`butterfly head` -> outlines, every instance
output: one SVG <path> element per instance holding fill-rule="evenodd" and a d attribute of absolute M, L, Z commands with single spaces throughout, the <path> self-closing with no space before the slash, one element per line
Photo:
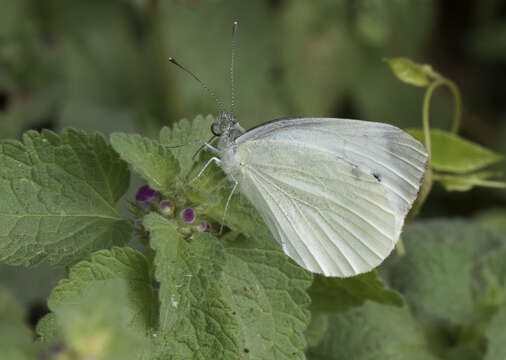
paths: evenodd
<path fill-rule="evenodd" d="M 216 119 L 211 126 L 211 131 L 215 136 L 219 137 L 224 136 L 228 138 L 234 139 L 244 133 L 244 129 L 239 125 L 237 119 L 230 113 L 225 111 L 221 111 L 219 115 Z"/>

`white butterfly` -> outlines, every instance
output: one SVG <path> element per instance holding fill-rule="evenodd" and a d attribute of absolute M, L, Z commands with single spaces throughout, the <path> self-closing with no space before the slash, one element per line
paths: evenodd
<path fill-rule="evenodd" d="M 301 118 L 274 120 L 245 132 L 230 113 L 222 111 L 211 129 L 214 135 L 220 137 L 217 149 L 208 143 L 204 144 L 217 154 L 202 169 L 198 177 L 212 161 L 216 161 L 235 184 L 226 205 L 237 186 L 256 208 L 285 253 L 299 265 L 310 271 L 328 276 L 347 277 L 370 271 L 381 263 L 390 253 L 398 241 L 407 214 L 417 196 L 427 164 L 428 154 L 422 144 L 401 129 L 387 124 L 334 118 Z M 172 59 L 173 63 L 188 71 Z"/>

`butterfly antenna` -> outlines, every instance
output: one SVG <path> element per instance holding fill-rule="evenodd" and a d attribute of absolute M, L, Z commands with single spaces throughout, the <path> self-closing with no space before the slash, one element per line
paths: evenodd
<path fill-rule="evenodd" d="M 183 66 L 173 58 L 169 56 L 169 61 L 173 64 L 175 65 L 195 79 L 202 87 L 216 102 L 221 113 L 222 112 L 226 112 L 225 109 L 223 102 L 219 99 L 213 91 L 202 81 L 192 72 Z"/>
<path fill-rule="evenodd" d="M 230 76 L 231 82 L 231 114 L 234 115 L 235 95 L 235 91 L 234 70 L 235 56 L 236 40 L 236 36 L 238 29 L 238 22 L 234 20 L 233 27 L 232 35 L 231 56 Z"/>

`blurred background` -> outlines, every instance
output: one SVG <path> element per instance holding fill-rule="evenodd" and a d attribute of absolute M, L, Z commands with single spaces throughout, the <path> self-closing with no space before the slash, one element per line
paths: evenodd
<path fill-rule="evenodd" d="M 506 102 L 504 96 L 506 77 L 506 2 L 499 0 L 320 0 L 260 0 L 252 1 L 206 0 L 0 0 L 0 138 L 19 138 L 25 130 L 46 128 L 58 131 L 67 126 L 108 134 L 113 131 L 134 132 L 156 138 L 159 128 L 184 118 L 192 119 L 199 114 L 216 114 L 216 104 L 195 81 L 167 61 L 170 55 L 198 75 L 228 105 L 230 101 L 230 65 L 232 21 L 238 20 L 236 76 L 237 116 L 246 129 L 274 118 L 296 116 L 321 116 L 355 118 L 390 123 L 403 128 L 421 127 L 421 111 L 424 89 L 403 84 L 394 77 L 383 59 L 400 56 L 431 65 L 438 71 L 456 82 L 462 91 L 464 107 L 461 135 L 500 153 L 506 154 Z M 435 186 L 420 217 L 450 216 L 473 217 L 506 208 L 506 191 L 478 188 L 466 193 L 448 193 Z M 21 281 L 19 268 L 1 267 L 1 282 L 25 283 L 25 288 L 13 290 L 28 304 L 45 297 L 54 284 L 54 273 L 39 271 L 27 281 Z M 453 101 L 447 89 L 440 89 L 434 98 L 431 113 L 431 126 L 448 129 L 453 115 Z"/>

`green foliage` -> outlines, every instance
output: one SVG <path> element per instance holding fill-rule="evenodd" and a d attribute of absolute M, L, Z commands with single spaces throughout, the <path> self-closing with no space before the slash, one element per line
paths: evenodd
<path fill-rule="evenodd" d="M 501 173 L 490 171 L 480 171 L 475 173 L 459 175 L 443 175 L 435 174 L 434 179 L 443 185 L 447 191 L 467 191 L 471 190 L 475 186 L 490 186 L 493 184 L 497 184 L 499 188 L 501 185 L 501 183 L 497 182 L 486 181 L 491 178 L 495 178 L 500 177 Z M 504 183 L 502 187 L 506 187 L 506 183 Z"/>
<path fill-rule="evenodd" d="M 207 141 L 210 136 L 210 127 L 214 120 L 212 116 L 202 117 L 204 116 L 198 116 L 191 121 L 184 119 L 177 122 L 171 127 L 163 127 L 160 132 L 160 143 L 164 146 L 174 146 L 185 145 L 170 149 L 171 154 L 179 161 L 180 170 L 179 173 L 179 179 L 186 179 L 193 165 L 193 157 L 197 150 L 198 151 L 202 144 L 198 142 L 195 143 L 196 140 L 205 140 Z"/>
<path fill-rule="evenodd" d="M 177 161 L 168 149 L 162 146 L 158 142 L 136 135 L 130 135 L 118 133 L 111 134 L 111 143 L 114 148 L 120 155 L 122 159 L 131 164 L 134 170 L 145 179 L 152 188 L 159 191 L 166 192 L 174 181 L 179 171 L 179 166 Z"/>
<path fill-rule="evenodd" d="M 309 299 L 304 291 L 310 283 L 310 276 L 304 271 L 288 261 L 282 253 L 249 244 L 248 248 L 242 248 L 241 240 L 235 239 L 224 246 L 210 234 L 197 234 L 185 240 L 167 220 L 158 215 L 150 214 L 145 219 L 146 226 L 153 235 L 152 245 L 156 251 L 155 264 L 158 264 L 156 275 L 161 284 L 160 291 L 161 312 L 160 317 L 161 331 L 173 353 L 184 357 L 184 354 L 197 354 L 201 357 L 237 358 L 241 354 L 247 353 L 251 359 L 282 358 L 304 358 L 305 339 L 301 334 L 309 322 Z M 286 328 L 293 329 L 288 333 L 284 332 Z"/>
<path fill-rule="evenodd" d="M 434 129 L 430 131 L 432 151 L 431 165 L 434 170 L 456 173 L 466 173 L 480 169 L 503 160 L 503 156 L 481 146 L 464 139 L 454 134 L 438 129 Z M 410 129 L 408 132 L 423 143 L 424 139 L 423 131 L 419 129 Z"/>
<path fill-rule="evenodd" d="M 71 304 L 80 303 L 84 292 L 95 283 L 102 283 L 111 280 L 120 280 L 124 282 L 126 292 L 122 294 L 122 302 L 128 310 L 128 323 L 130 327 L 137 329 L 141 333 L 145 333 L 156 327 L 158 315 L 158 303 L 156 293 L 152 288 L 150 269 L 147 259 L 139 252 L 129 248 L 114 248 L 110 250 L 102 250 L 94 253 L 90 261 L 82 261 L 71 268 L 67 279 L 61 280 L 53 290 L 48 300 L 48 307 L 55 312 L 59 307 Z"/>
<path fill-rule="evenodd" d="M 504 57 L 504 28 L 499 0 L 470 4 L 469 31 L 459 33 L 460 46 L 477 61 L 456 61 L 446 50 L 448 38 L 440 3 L 432 0 L 409 2 L 383 0 L 267 1 L 252 2 L 179 0 L 67 1 L 0 0 L 0 137 L 17 139 L 28 129 L 73 127 L 112 135 L 110 148 L 102 137 L 64 129 L 60 136 L 48 131 L 25 133 L 22 143 L 6 139 L 0 142 L 0 262 L 34 267 L 26 269 L 3 264 L 0 279 L 23 304 L 40 304 L 66 269 L 68 278 L 57 284 L 49 298 L 50 313 L 37 323 L 37 340 L 27 324 L 28 313 L 7 293 L 0 289 L 0 359 L 82 360 L 87 359 L 334 359 L 502 359 L 505 353 L 506 259 L 505 218 L 502 193 L 483 189 L 464 199 L 459 214 L 478 209 L 478 226 L 471 220 L 418 221 L 404 228 L 405 256 L 393 253 L 378 271 L 347 279 L 333 279 L 310 275 L 285 257 L 256 211 L 240 193 L 233 196 L 225 218 L 224 235 L 218 233 L 231 183 L 214 163 L 197 179 L 193 180 L 211 154 L 205 149 L 193 160 L 200 143 L 167 148 L 210 137 L 211 116 L 176 122 L 180 117 L 215 110 L 216 104 L 193 80 L 166 61 L 170 54 L 194 72 L 228 105 L 231 21 L 239 20 L 236 65 L 236 115 L 246 129 L 278 117 L 311 116 L 352 117 L 395 124 L 402 128 L 419 126 L 420 88 L 426 91 L 422 114 L 425 134 L 415 129 L 415 137 L 426 142 L 432 157 L 418 203 L 423 204 L 435 181 L 449 191 L 469 191 L 476 187 L 505 188 L 497 168 L 486 169 L 504 157 L 457 135 L 460 125 L 460 93 L 455 83 L 428 66 L 411 61 L 438 53 L 438 65 L 457 77 L 467 101 L 464 128 L 477 142 L 502 150 L 503 109 L 490 89 L 503 80 L 497 58 Z M 174 206 L 165 215 L 153 204 L 150 215 L 132 202 L 129 215 L 118 202 L 128 189 L 130 176 L 126 163 Z M 452 92 L 456 111 L 450 132 L 429 129 L 429 118 L 440 127 L 447 122 L 452 103 L 442 94 L 431 103 L 432 92 L 442 84 Z M 434 192 L 426 213 L 455 214 L 456 205 Z M 149 247 L 135 251 L 125 245 L 131 238 L 133 219 L 138 233 Z M 191 224 L 182 223 L 179 213 L 188 206 L 196 210 L 197 220 Z M 199 221 L 211 222 L 212 233 L 199 233 Z M 381 65 L 381 57 L 403 55 L 387 60 L 390 67 Z M 498 209 L 486 209 L 491 198 Z M 434 33 L 444 34 L 435 41 L 429 41 Z M 152 139 L 164 124 L 158 141 Z"/>
<path fill-rule="evenodd" d="M 225 260 L 222 246 L 210 234 L 199 234 L 187 240 L 175 230 L 168 221 L 159 215 L 149 213 L 143 222 L 152 235 L 151 245 L 156 252 L 154 261 L 156 266 L 155 276 L 160 283 L 160 334 L 167 342 L 166 346 L 171 349 L 172 357 L 191 358 L 192 354 L 198 358 L 218 358 L 229 359 L 236 358 L 238 353 L 238 341 L 235 336 L 237 324 L 218 284 Z"/>
<path fill-rule="evenodd" d="M 348 359 L 352 360 L 371 359 L 398 359 L 433 360 L 437 359 L 431 353 L 421 327 L 411 315 L 406 307 L 401 308 L 367 302 L 360 307 L 351 309 L 347 312 L 334 314 L 329 316 L 329 328 L 323 341 L 316 347 L 308 349 L 308 359 L 312 360 L 335 359 Z"/>
<path fill-rule="evenodd" d="M 484 360 L 499 360 L 504 359 L 504 355 L 506 351 L 506 305 L 499 310 L 493 319 L 490 326 L 487 330 L 486 334 L 488 342 L 488 350 Z"/>
<path fill-rule="evenodd" d="M 362 305 L 365 300 L 371 300 L 379 303 L 399 306 L 403 306 L 403 300 L 400 294 L 394 291 L 385 288 L 384 283 L 379 279 L 376 271 L 363 274 L 349 278 L 328 278 L 320 275 L 316 275 L 312 284 L 308 291 L 312 299 L 311 308 L 312 311 L 320 311 L 333 312 L 344 311 L 351 307 Z"/>
<path fill-rule="evenodd" d="M 424 87 L 429 84 L 429 75 L 428 73 L 432 71 L 429 65 L 421 65 L 414 62 L 407 58 L 394 58 L 390 59 L 386 59 L 391 68 L 392 72 L 402 81 L 409 84 L 416 86 Z"/>
<path fill-rule="evenodd" d="M 0 258 L 4 263 L 30 266 L 45 260 L 53 264 L 69 264 L 96 250 L 114 245 L 122 245 L 129 240 L 131 229 L 130 222 L 122 217 L 116 209 L 116 203 L 128 188 L 130 175 L 126 165 L 106 143 L 101 135 L 88 136 L 83 133 L 68 129 L 59 136 L 49 131 L 39 133 L 32 131 L 26 133 L 23 137 L 23 143 L 11 140 L 0 141 L 0 162 L 1 166 L 0 187 L 0 229 Z"/>
<path fill-rule="evenodd" d="M 63 341 L 66 347 L 65 353 L 74 354 L 79 358 L 88 358 L 113 360 L 128 359 L 140 359 L 149 344 L 145 329 L 138 328 L 130 322 L 132 318 L 132 310 L 125 300 L 128 296 L 127 291 L 128 286 L 125 281 L 117 280 L 95 281 L 86 288 L 83 288 L 78 299 L 53 305 L 57 324 L 63 337 Z"/>
<path fill-rule="evenodd" d="M 408 227 L 403 236 L 403 240 L 406 251 L 405 256 L 390 259 L 387 263 L 386 270 L 390 284 L 404 295 L 410 304 L 419 310 L 456 323 L 464 323 L 472 320 L 474 308 L 471 287 L 471 272 L 474 259 L 500 246 L 500 240 L 485 231 L 479 226 L 461 221 L 447 221 L 422 222 Z"/>

